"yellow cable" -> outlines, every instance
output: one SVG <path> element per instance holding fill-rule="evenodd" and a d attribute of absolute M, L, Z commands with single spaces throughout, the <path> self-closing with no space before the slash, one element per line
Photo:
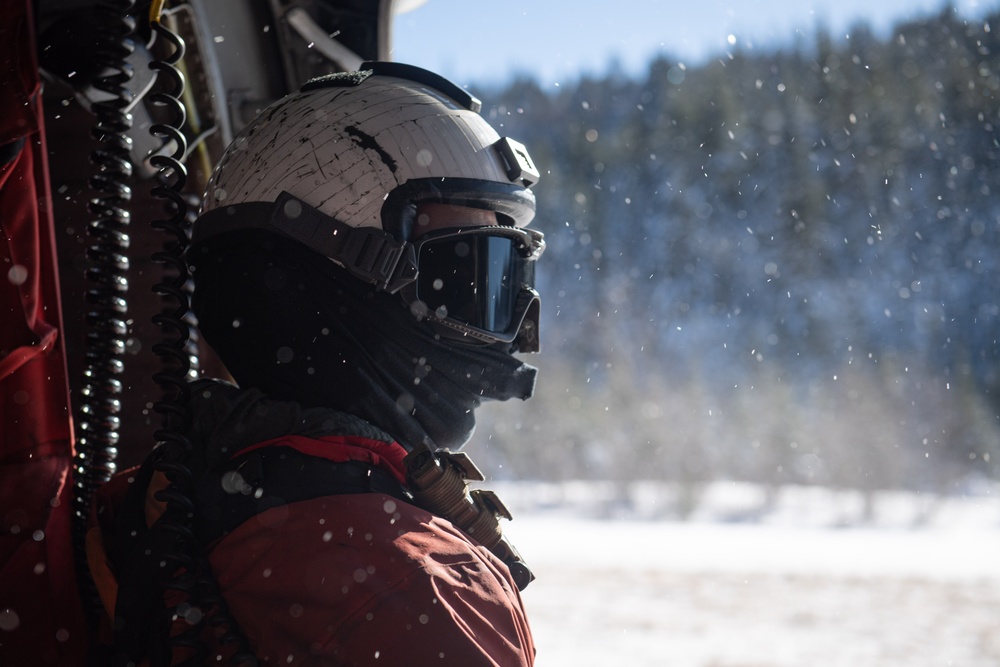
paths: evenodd
<path fill-rule="evenodd" d="M 149 23 L 159 23 L 162 15 L 165 0 L 153 0 L 150 7 L 149 14 Z"/>

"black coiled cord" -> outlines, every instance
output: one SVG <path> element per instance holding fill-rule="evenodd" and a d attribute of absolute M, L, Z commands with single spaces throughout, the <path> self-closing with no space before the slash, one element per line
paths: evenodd
<path fill-rule="evenodd" d="M 165 278 L 152 289 L 164 302 L 164 310 L 152 318 L 165 338 L 152 349 L 163 361 L 163 370 L 153 376 L 163 390 L 163 397 L 153 408 L 163 416 L 163 427 L 155 432 L 158 446 L 154 468 L 169 479 L 169 486 L 155 495 L 167 508 L 159 521 L 161 527 L 173 537 L 168 541 L 175 547 L 162 555 L 166 571 L 171 573 L 165 588 L 178 594 L 182 601 L 167 611 L 166 628 L 176 619 L 186 623 L 184 630 L 169 637 L 167 662 L 180 655 L 184 665 L 204 665 L 208 656 L 202 633 L 205 622 L 218 630 L 221 647 L 232 646 L 231 665 L 258 665 L 257 660 L 220 592 L 206 555 L 193 530 L 194 517 L 196 512 L 194 482 L 188 464 L 193 454 L 192 444 L 185 435 L 190 429 L 190 387 L 188 381 L 192 370 L 191 329 L 188 320 L 190 274 L 183 255 L 188 244 L 189 207 L 184 194 L 187 172 L 181 161 L 186 151 L 186 139 L 180 130 L 187 117 L 180 99 L 184 85 L 183 77 L 176 66 L 184 54 L 184 40 L 155 20 L 150 27 L 158 36 L 174 47 L 171 55 L 150 65 L 158 74 L 158 80 L 172 83 L 172 90 L 155 92 L 149 98 L 151 103 L 167 110 L 171 121 L 152 125 L 150 132 L 162 140 L 162 151 L 173 145 L 173 155 L 159 153 L 151 158 L 151 165 L 158 169 L 160 183 L 151 191 L 154 196 L 163 200 L 167 218 L 153 222 L 151 226 L 167 235 L 168 239 L 162 251 L 153 254 L 153 259 L 165 268 Z"/>
<path fill-rule="evenodd" d="M 127 86 L 134 74 L 126 59 L 135 49 L 132 39 L 135 23 L 128 15 L 133 0 L 101 2 L 95 9 L 101 19 L 96 42 L 95 55 L 98 68 L 92 85 L 111 95 L 111 99 L 94 103 L 92 107 L 97 119 L 92 135 L 100 144 L 90 157 L 99 170 L 90 180 L 90 186 L 99 194 L 89 202 L 88 209 L 94 217 L 88 225 L 89 244 L 86 254 L 88 265 L 85 276 L 88 282 L 86 324 L 85 365 L 78 409 L 76 451 L 73 469 L 73 531 L 78 577 L 83 596 L 96 609 L 100 609 L 100 601 L 86 564 L 85 539 L 93 493 L 115 473 L 119 433 L 122 384 L 120 379 L 124 366 L 129 262 L 126 253 L 130 239 L 125 231 L 130 219 L 127 206 L 131 198 L 131 140 L 127 134 L 133 121 L 127 110 L 134 98 Z"/>

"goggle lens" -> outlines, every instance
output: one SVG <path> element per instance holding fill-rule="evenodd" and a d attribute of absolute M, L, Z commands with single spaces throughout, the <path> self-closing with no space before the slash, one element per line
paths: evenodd
<path fill-rule="evenodd" d="M 524 299 L 518 298 L 525 289 L 532 290 L 534 281 L 534 261 L 538 255 L 520 239 L 504 235 L 495 235 L 483 228 L 426 240 L 419 243 L 416 296 L 436 318 L 453 320 L 496 335 L 514 334 L 522 316 Z"/>

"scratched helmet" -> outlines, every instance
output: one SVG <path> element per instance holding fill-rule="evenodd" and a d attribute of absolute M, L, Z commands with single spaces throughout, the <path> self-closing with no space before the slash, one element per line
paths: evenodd
<path fill-rule="evenodd" d="M 540 176 L 524 146 L 497 133 L 479 114 L 481 103 L 464 90 L 431 72 L 400 63 L 363 63 L 361 71 L 319 77 L 260 113 L 234 140 L 211 175 L 200 216 L 193 227 L 193 245 L 228 232 L 262 228 L 294 239 L 345 268 L 352 276 L 398 296 L 416 317 L 429 320 L 447 337 L 469 343 L 511 342 L 514 351 L 537 352 L 539 299 L 534 287 L 534 264 L 545 247 L 542 233 L 525 228 L 535 215 L 535 198 L 530 189 Z M 459 226 L 411 239 L 419 204 L 442 203 L 494 211 L 499 226 Z"/>

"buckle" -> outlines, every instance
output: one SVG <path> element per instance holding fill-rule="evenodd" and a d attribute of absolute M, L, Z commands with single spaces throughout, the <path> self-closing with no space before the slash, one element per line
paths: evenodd
<path fill-rule="evenodd" d="M 417 273 L 417 264 L 415 248 L 409 243 L 400 242 L 381 230 L 371 227 L 359 227 L 346 234 L 338 259 L 352 274 L 377 286 L 381 289 L 390 293 L 394 293 L 415 280 Z"/>
<path fill-rule="evenodd" d="M 417 269 L 416 251 L 412 244 L 399 241 L 385 231 L 372 227 L 353 227 L 325 214 L 286 192 L 282 192 L 276 200 L 271 210 L 270 221 L 271 225 L 286 235 L 301 242 L 342 265 L 355 276 L 370 283 L 387 292 L 394 293 L 416 279 Z"/>

